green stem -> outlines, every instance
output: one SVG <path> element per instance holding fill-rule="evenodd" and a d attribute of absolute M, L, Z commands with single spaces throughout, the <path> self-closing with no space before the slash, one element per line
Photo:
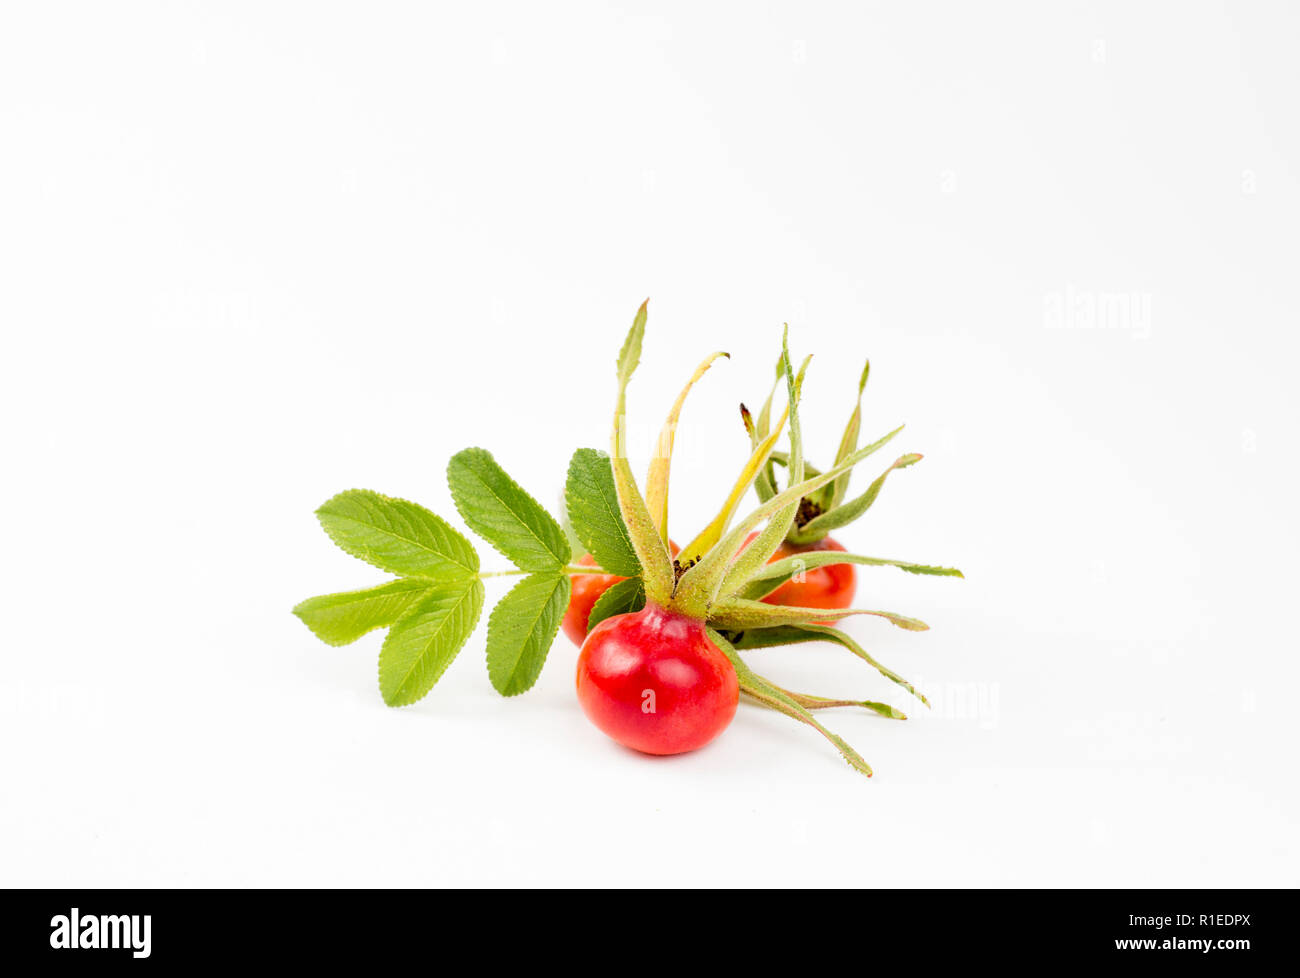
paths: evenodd
<path fill-rule="evenodd" d="M 563 573 L 570 576 L 589 575 L 594 574 L 607 575 L 612 573 L 598 566 L 569 565 L 563 568 Z"/>
<path fill-rule="evenodd" d="M 597 574 L 609 574 L 610 572 L 598 566 L 568 565 L 560 569 L 561 573 L 567 576 L 573 576 Z M 479 572 L 476 576 L 480 579 L 529 575 L 535 571 L 515 570 Z"/>

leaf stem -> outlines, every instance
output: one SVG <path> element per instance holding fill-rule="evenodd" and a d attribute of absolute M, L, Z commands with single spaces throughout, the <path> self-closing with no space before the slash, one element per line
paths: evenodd
<path fill-rule="evenodd" d="M 568 565 L 559 569 L 561 574 L 567 576 L 574 576 L 596 574 L 609 574 L 610 572 L 598 566 Z M 476 576 L 480 579 L 502 577 L 523 576 L 539 572 L 515 569 L 513 570 L 479 572 Z"/>
<path fill-rule="evenodd" d="M 570 576 L 587 575 L 593 574 L 606 575 L 611 574 L 611 572 L 598 566 L 570 565 L 563 568 L 563 573 Z"/>

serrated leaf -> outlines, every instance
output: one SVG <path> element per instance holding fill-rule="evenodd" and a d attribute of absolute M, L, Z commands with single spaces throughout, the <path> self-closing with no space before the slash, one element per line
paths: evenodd
<path fill-rule="evenodd" d="M 355 641 L 372 630 L 393 624 L 435 586 L 430 580 L 418 578 L 403 578 L 370 588 L 317 596 L 305 600 L 294 607 L 293 612 L 320 639 L 330 645 L 341 646 Z"/>
<path fill-rule="evenodd" d="M 481 448 L 466 448 L 452 457 L 448 465 L 448 481 L 456 507 L 467 524 L 521 570 L 540 572 L 559 569 L 567 564 L 572 556 L 567 539 L 558 523 L 497 464 L 491 453 Z"/>
<path fill-rule="evenodd" d="M 452 662 L 474 629 L 483 605 L 484 589 L 478 578 L 434 589 L 391 627 L 381 649 L 379 660 L 379 679 L 381 692 L 386 703 L 391 706 L 410 705 L 426 695 Z"/>
<path fill-rule="evenodd" d="M 478 555 L 467 539 L 438 516 L 418 504 L 367 490 L 348 490 L 333 497 L 321 506 L 316 514 L 325 532 L 344 551 L 381 569 L 405 576 L 416 576 L 443 583 L 466 579 L 477 574 L 479 567 Z"/>
<path fill-rule="evenodd" d="M 487 661 L 489 676 L 494 688 L 504 696 L 513 696 L 530 689 L 537 680 L 568 605 L 570 593 L 570 578 L 562 575 L 535 574 L 523 579 L 502 598 L 489 617 L 487 640 Z"/>
<path fill-rule="evenodd" d="M 616 583 L 607 589 L 593 605 L 589 616 L 587 628 L 588 632 L 606 618 L 638 611 L 645 606 L 645 596 L 643 584 L 639 577 L 632 577 Z"/>
<path fill-rule="evenodd" d="M 860 517 L 873 505 L 890 473 L 896 470 L 908 467 L 920 461 L 924 456 L 914 453 L 902 455 L 875 480 L 862 495 L 851 501 L 821 514 L 808 522 L 798 533 L 792 535 L 795 542 L 807 542 L 824 537 L 829 532 L 847 525 Z"/>
<path fill-rule="evenodd" d="M 620 511 L 611 462 L 607 453 L 595 449 L 581 448 L 573 454 L 568 471 L 565 494 L 569 518 L 575 534 L 600 567 L 616 575 L 627 577 L 640 575 L 641 567 Z"/>

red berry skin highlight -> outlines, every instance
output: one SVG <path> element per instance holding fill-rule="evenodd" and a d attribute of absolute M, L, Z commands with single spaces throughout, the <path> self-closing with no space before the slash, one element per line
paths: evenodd
<path fill-rule="evenodd" d="M 623 745 L 648 754 L 665 755 L 685 752 L 704 746 L 729 725 L 738 707 L 739 685 L 734 667 L 708 637 L 703 622 L 651 604 L 639 612 L 611 617 L 599 623 L 586 638 L 578 658 L 576 683 L 579 702 L 588 718 L 608 736 Z"/>

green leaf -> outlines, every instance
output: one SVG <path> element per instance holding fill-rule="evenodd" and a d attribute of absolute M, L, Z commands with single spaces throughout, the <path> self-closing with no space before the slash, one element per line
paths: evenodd
<path fill-rule="evenodd" d="M 448 480 L 455 505 L 467 524 L 522 571 L 553 571 L 565 566 L 572 557 L 568 542 L 560 525 L 497 464 L 490 453 L 481 448 L 467 448 L 453 456 L 448 465 Z"/>
<path fill-rule="evenodd" d="M 487 661 L 489 676 L 494 687 L 504 696 L 513 696 L 530 689 L 537 680 L 568 605 L 570 590 L 570 577 L 535 574 L 521 580 L 496 606 L 489 617 L 487 640 Z"/>
<path fill-rule="evenodd" d="M 415 703 L 429 692 L 470 636 L 481 612 L 485 591 L 479 580 L 473 579 L 435 589 L 392 626 L 382 646 L 379 658 L 379 682 L 384 701 L 392 707 Z"/>
<path fill-rule="evenodd" d="M 832 530 L 845 526 L 862 516 L 873 504 L 880 492 L 889 474 L 895 470 L 905 468 L 919 462 L 923 456 L 914 452 L 899 457 L 888 469 L 872 483 L 865 493 L 853 500 L 828 511 L 812 519 L 793 536 L 796 542 L 805 542 L 823 537 Z"/>
<path fill-rule="evenodd" d="M 630 540 L 638 559 L 648 595 L 658 603 L 665 604 L 671 599 L 676 581 L 672 556 L 666 542 L 661 538 L 632 472 L 626 450 L 626 388 L 639 361 L 647 316 L 648 300 L 639 309 L 619 356 L 618 365 L 618 392 L 612 428 L 610 456 L 619 506 Z"/>
<path fill-rule="evenodd" d="M 610 458 L 607 453 L 592 448 L 580 448 L 573 455 L 568 471 L 565 494 L 569 518 L 576 536 L 601 567 L 611 573 L 626 577 L 638 576 L 641 572 L 641 567 L 620 511 Z"/>
<path fill-rule="evenodd" d="M 381 569 L 404 576 L 416 576 L 442 583 L 464 580 L 478 574 L 479 558 L 468 540 L 438 516 L 418 504 L 366 490 L 348 490 L 333 497 L 321 506 L 316 514 L 325 532 L 344 551 Z"/>
<path fill-rule="evenodd" d="M 329 645 L 340 646 L 352 643 L 374 629 L 391 625 L 428 593 L 433 585 L 429 580 L 417 578 L 403 578 L 370 588 L 311 597 L 298 604 L 293 611 L 316 636 Z"/>
<path fill-rule="evenodd" d="M 855 769 L 869 777 L 873 774 L 870 766 L 848 743 L 822 725 L 809 711 L 790 695 L 753 673 L 740 657 L 733 646 L 715 630 L 711 628 L 707 632 L 711 639 L 731 662 L 736 671 L 741 691 L 764 705 L 783 713 L 814 728 L 835 746 L 845 760 Z"/>
<path fill-rule="evenodd" d="M 921 575 L 965 577 L 959 569 L 844 553 L 839 551 L 816 551 L 800 554 L 770 563 L 751 576 L 749 580 L 736 594 L 741 597 L 757 600 L 765 596 L 800 572 L 806 572 L 820 567 L 844 564 L 895 567 L 910 573 Z"/>
<path fill-rule="evenodd" d="M 632 577 L 616 583 L 607 589 L 593 605 L 589 616 L 587 628 L 588 633 L 598 624 L 607 618 L 640 610 L 645 606 L 645 596 L 643 583 L 639 577 Z"/>

